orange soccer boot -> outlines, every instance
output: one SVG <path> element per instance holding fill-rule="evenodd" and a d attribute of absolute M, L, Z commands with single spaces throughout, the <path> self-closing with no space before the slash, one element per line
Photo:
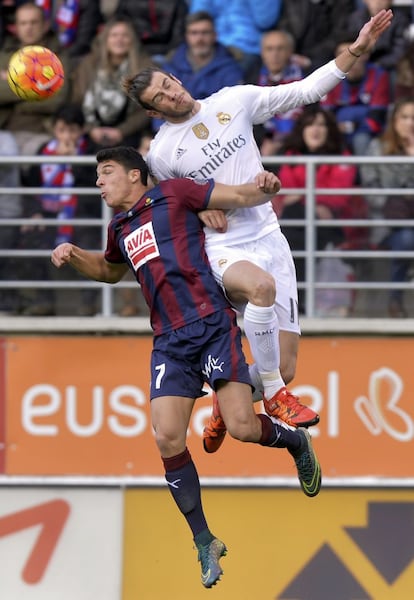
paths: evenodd
<path fill-rule="evenodd" d="M 227 431 L 226 426 L 221 416 L 216 394 L 213 392 L 213 410 L 210 418 L 203 431 L 203 444 L 204 450 L 208 453 L 214 453 L 219 449 L 224 440 Z"/>
<path fill-rule="evenodd" d="M 283 421 L 290 426 L 296 427 L 309 427 L 315 425 L 319 422 L 319 415 L 309 407 L 304 405 L 299 402 L 299 398 L 291 393 L 286 387 L 282 387 L 272 398 L 268 399 L 264 398 L 263 401 L 267 414 Z"/>

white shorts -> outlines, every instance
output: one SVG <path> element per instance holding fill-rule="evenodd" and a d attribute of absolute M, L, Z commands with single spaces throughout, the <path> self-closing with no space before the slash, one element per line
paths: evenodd
<path fill-rule="evenodd" d="M 228 246 L 205 245 L 215 279 L 223 287 L 223 276 L 228 267 L 240 261 L 247 261 L 256 265 L 274 277 L 276 284 L 276 297 L 275 308 L 281 330 L 289 331 L 300 334 L 298 311 L 298 297 L 295 265 L 289 245 L 281 230 L 277 229 L 259 240 Z M 233 307 L 243 314 L 245 306 L 235 305 Z"/>

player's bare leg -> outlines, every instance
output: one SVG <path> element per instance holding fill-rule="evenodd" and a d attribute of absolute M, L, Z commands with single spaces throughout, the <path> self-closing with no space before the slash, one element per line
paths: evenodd
<path fill-rule="evenodd" d="M 310 408 L 300 403 L 299 398 L 290 393 L 286 387 L 282 372 L 282 367 L 289 379 L 293 378 L 296 367 L 298 344 L 298 335 L 290 332 L 281 332 L 275 310 L 275 283 L 272 276 L 259 267 L 247 261 L 240 261 L 230 265 L 223 274 L 223 281 L 228 297 L 235 306 L 247 303 L 243 316 L 246 335 L 259 372 L 262 386 L 264 406 L 269 415 L 282 420 L 292 427 L 308 427 L 319 422 L 319 416 Z M 209 453 L 217 451 L 224 439 L 225 433 L 225 426 L 216 403 L 210 419 L 207 423 L 203 433 L 203 447 Z"/>

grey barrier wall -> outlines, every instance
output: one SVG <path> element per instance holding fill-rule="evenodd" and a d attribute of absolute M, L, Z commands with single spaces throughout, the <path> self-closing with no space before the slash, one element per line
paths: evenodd
<path fill-rule="evenodd" d="M 306 188 L 288 189 L 291 194 L 300 193 L 306 196 L 306 215 L 304 220 L 281 220 L 281 227 L 296 225 L 305 227 L 305 250 L 292 252 L 295 259 L 305 259 L 305 278 L 298 281 L 298 288 L 306 292 L 303 314 L 307 319 L 325 315 L 319 315 L 316 299 L 322 290 L 328 293 L 346 291 L 354 296 L 351 316 L 366 318 L 386 317 L 386 298 L 390 290 L 397 287 L 405 291 L 408 312 L 414 315 L 413 280 L 393 285 L 389 280 L 388 270 L 390 258 L 405 258 L 412 261 L 414 252 L 392 252 L 386 249 L 373 248 L 342 249 L 338 248 L 318 250 L 316 244 L 317 231 L 319 227 L 348 226 L 374 229 L 395 226 L 414 226 L 414 221 L 371 219 L 351 219 L 315 221 L 315 195 L 342 194 L 364 196 L 368 200 L 376 195 L 411 195 L 413 190 L 405 188 L 382 189 L 357 187 L 320 189 L 315 187 L 315 175 L 318 164 L 405 163 L 414 164 L 414 157 L 339 157 L 314 156 L 310 157 L 263 157 L 264 168 L 272 169 L 283 163 L 296 164 L 306 164 Z M 49 281 L 17 280 L 0 280 L 0 293 L 8 288 L 31 289 L 53 288 L 69 300 L 64 307 L 63 315 L 71 316 L 71 308 L 76 302 L 76 296 L 68 296 L 82 289 L 92 288 L 99 290 L 101 301 L 100 315 L 107 317 L 115 316 L 114 294 L 115 288 L 136 288 L 136 283 L 131 280 L 112 286 L 80 279 L 73 280 L 68 274 L 68 278 Z M 0 157 L 0 166 L 49 163 L 95 164 L 95 157 L 26 157 Z M 352 266 L 352 277 L 345 279 L 333 276 L 330 280 L 318 280 L 318 265 L 321 259 L 339 259 Z M 106 228 L 111 215 L 111 210 L 103 204 L 102 219 L 69 219 L 56 221 L 56 225 L 72 225 L 76 227 L 100 227 L 103 241 L 106 236 Z M 50 249 L 23 250 L 19 249 L 0 249 L 0 258 L 29 259 L 33 257 L 50 257 Z M 9 195 L 12 203 L 14 194 L 34 195 L 41 193 L 56 193 L 56 188 L 17 187 L 12 189 L 0 187 L 0 195 Z M 44 219 L 0 219 L 0 227 L 19 227 L 27 225 L 44 225 Z M 96 194 L 100 203 L 99 193 L 95 188 L 75 188 L 78 196 Z M 73 193 L 73 189 L 60 187 L 60 193 Z M 48 226 L 54 223 L 48 220 Z M 342 314 L 333 314 L 337 317 Z"/>

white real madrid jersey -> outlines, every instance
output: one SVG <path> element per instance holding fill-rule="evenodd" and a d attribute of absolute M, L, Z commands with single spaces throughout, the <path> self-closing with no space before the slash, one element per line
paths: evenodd
<path fill-rule="evenodd" d="M 197 179 L 213 178 L 220 183 L 239 184 L 253 181 L 255 177 L 263 168 L 259 151 L 253 135 L 253 125 L 264 122 L 276 113 L 318 100 L 332 88 L 344 75 L 332 61 L 303 80 L 280 86 L 266 87 L 244 85 L 225 88 L 200 102 L 201 110 L 185 123 L 164 123 L 152 142 L 147 160 L 151 173 L 159 180 L 177 177 L 189 177 Z M 205 228 L 207 245 L 231 245 L 260 238 L 279 226 L 270 202 L 260 206 L 233 210 L 227 213 L 228 228 L 225 234 Z"/>

